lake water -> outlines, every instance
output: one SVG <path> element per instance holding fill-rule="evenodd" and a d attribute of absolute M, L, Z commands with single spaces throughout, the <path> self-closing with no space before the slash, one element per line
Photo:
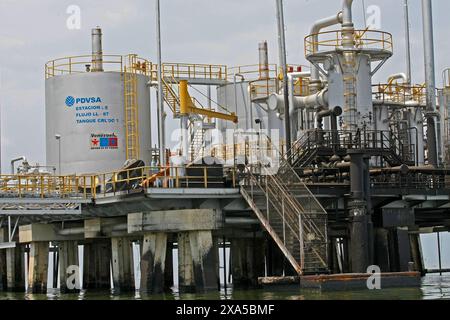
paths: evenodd
<path fill-rule="evenodd" d="M 175 291 L 171 294 L 160 295 L 142 296 L 138 293 L 134 294 L 120 295 L 114 295 L 109 292 L 95 292 L 97 293 L 83 292 L 81 294 L 67 295 L 58 294 L 59 292 L 50 290 L 47 295 L 38 295 L 15 293 L 0 293 L 0 300 L 205 300 L 303 300 L 439 300 L 443 299 L 450 300 L 450 275 L 439 276 L 437 275 L 430 275 L 422 279 L 422 284 L 420 288 L 386 289 L 371 291 L 367 290 L 361 291 L 329 292 L 322 292 L 314 290 L 301 290 L 292 288 L 288 288 L 274 291 L 268 290 L 253 290 L 245 291 L 228 289 L 226 292 L 222 289 L 220 293 L 212 293 L 204 295 L 179 294 Z"/>

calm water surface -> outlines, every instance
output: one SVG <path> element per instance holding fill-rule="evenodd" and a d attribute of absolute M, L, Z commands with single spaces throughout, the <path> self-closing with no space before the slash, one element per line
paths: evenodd
<path fill-rule="evenodd" d="M 367 290 L 361 291 L 329 292 L 323 292 L 311 290 L 282 289 L 275 291 L 261 290 L 239 291 L 229 290 L 205 295 L 179 294 L 176 291 L 172 294 L 161 295 L 141 296 L 140 294 L 116 295 L 109 293 L 96 293 L 82 292 L 81 294 L 69 295 L 60 294 L 56 291 L 51 291 L 46 295 L 37 295 L 14 293 L 0 293 L 0 300 L 201 300 L 205 299 L 210 300 L 310 300 L 369 300 L 373 299 L 378 300 L 439 300 L 443 299 L 450 300 L 450 275 L 440 276 L 431 275 L 423 278 L 421 288 L 387 289 L 371 291 Z"/>

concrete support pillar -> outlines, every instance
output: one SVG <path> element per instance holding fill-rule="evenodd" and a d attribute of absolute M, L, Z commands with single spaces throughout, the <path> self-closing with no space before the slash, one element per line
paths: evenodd
<path fill-rule="evenodd" d="M 369 234 L 369 221 L 370 217 L 365 214 L 361 215 L 353 215 L 351 225 L 351 269 L 353 273 L 366 273 L 367 269 L 370 264 L 370 252 L 368 236 Z"/>
<path fill-rule="evenodd" d="M 270 239 L 267 245 L 267 268 L 268 276 L 282 276 L 284 272 L 284 264 L 285 258 L 281 251 L 274 241 Z"/>
<path fill-rule="evenodd" d="M 141 266 L 141 286 L 140 290 L 144 293 L 160 293 L 164 292 L 165 284 L 165 272 L 167 248 L 167 233 L 149 233 L 144 235 L 142 249 Z"/>
<path fill-rule="evenodd" d="M 218 275 L 218 247 L 214 243 L 211 231 L 191 231 L 187 232 L 179 233 L 178 237 L 179 283 L 180 290 L 183 292 L 202 292 L 218 290 L 219 286 Z"/>
<path fill-rule="evenodd" d="M 59 275 L 60 289 L 61 293 L 75 293 L 80 291 L 79 259 L 78 248 L 78 242 L 74 241 L 62 241 L 58 243 L 59 267 Z"/>
<path fill-rule="evenodd" d="M 256 241 L 252 239 L 232 239 L 231 242 L 232 267 L 233 283 L 233 287 L 253 287 L 258 285 L 258 278 L 264 276 L 265 269 L 264 266 L 264 255 L 265 247 L 263 241 Z"/>
<path fill-rule="evenodd" d="M 233 288 L 243 287 L 247 287 L 250 285 L 249 272 L 247 262 L 247 247 L 244 239 L 231 239 L 231 269 L 233 280 Z"/>
<path fill-rule="evenodd" d="M 412 262 L 411 253 L 410 241 L 409 236 L 409 232 L 407 228 L 397 228 L 396 232 L 397 236 L 397 243 L 396 243 L 398 255 L 398 267 L 400 272 L 405 272 L 410 271 L 410 263 Z"/>
<path fill-rule="evenodd" d="M 0 292 L 6 290 L 7 283 L 6 266 L 6 251 L 4 250 L 0 250 Z M 7 233 L 6 229 L 0 228 L 0 242 L 6 242 L 7 240 Z"/>
<path fill-rule="evenodd" d="M 369 169 L 369 163 L 367 157 L 357 151 L 350 153 L 351 157 L 350 175 L 351 185 L 351 201 L 348 206 L 350 219 L 351 223 L 350 228 L 350 249 L 351 271 L 354 273 L 366 273 L 368 266 L 373 265 L 373 236 L 370 204 Z"/>
<path fill-rule="evenodd" d="M 174 281 L 173 262 L 173 244 L 172 240 L 171 240 L 167 242 L 166 255 L 165 263 L 164 282 L 165 290 L 169 292 L 174 285 Z"/>
<path fill-rule="evenodd" d="M 6 261 L 7 283 L 7 290 L 15 292 L 25 292 L 25 255 L 25 246 L 17 244 L 17 248 L 12 248 L 6 249 Z"/>
<path fill-rule="evenodd" d="M 6 251 L 4 250 L 0 250 L 0 291 L 5 291 L 7 286 L 6 275 Z"/>
<path fill-rule="evenodd" d="M 48 262 L 49 252 L 49 242 L 32 242 L 30 245 L 29 261 L 28 282 L 28 292 L 33 293 L 38 293 L 45 294 L 47 291 Z"/>
<path fill-rule="evenodd" d="M 178 264 L 179 284 L 179 288 L 180 292 L 187 293 L 195 293 L 195 284 L 194 273 L 193 260 L 191 252 L 190 242 L 188 233 L 178 233 Z"/>
<path fill-rule="evenodd" d="M 410 234 L 410 240 L 411 252 L 412 260 L 414 263 L 414 270 L 421 273 L 424 277 L 425 275 L 425 268 L 422 253 L 420 238 L 420 234 Z"/>
<path fill-rule="evenodd" d="M 212 231 L 191 231 L 189 234 L 189 238 L 194 268 L 194 275 L 197 292 L 202 292 L 215 290 L 219 290 L 217 280 L 218 275 L 217 264 L 217 254 L 214 250 Z"/>
<path fill-rule="evenodd" d="M 101 240 L 97 239 L 92 242 L 84 244 L 83 288 L 90 290 L 111 290 L 111 285 L 110 271 L 111 265 L 111 242 L 108 240 Z"/>
<path fill-rule="evenodd" d="M 385 229 L 379 228 L 375 230 L 376 247 L 375 250 L 375 262 L 380 268 L 382 272 L 386 273 L 391 272 L 390 260 L 389 249 L 389 231 Z"/>
<path fill-rule="evenodd" d="M 112 269 L 114 289 L 115 293 L 135 291 L 134 267 L 133 260 L 132 241 L 128 238 L 119 237 L 115 237 L 111 239 L 112 251 Z"/>

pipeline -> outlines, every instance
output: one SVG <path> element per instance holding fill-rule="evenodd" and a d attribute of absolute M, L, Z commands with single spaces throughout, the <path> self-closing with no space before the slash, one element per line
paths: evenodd
<path fill-rule="evenodd" d="M 431 0 L 422 0 L 423 22 L 424 59 L 425 67 L 425 73 L 427 90 L 426 94 L 427 98 L 427 112 L 426 116 L 427 120 L 427 129 L 428 151 L 429 165 L 438 166 L 437 141 L 435 114 L 436 110 L 435 75 L 434 44 L 433 28 L 432 5 Z"/>
<path fill-rule="evenodd" d="M 297 113 L 300 111 L 295 107 L 294 100 L 295 96 L 294 95 L 294 80 L 299 79 L 306 78 L 311 76 L 311 72 L 297 72 L 293 73 L 288 73 L 288 87 L 289 101 L 289 105 L 291 106 L 290 110 L 291 128 L 294 138 L 298 127 L 298 118 Z M 303 130 L 304 126 L 303 110 L 300 110 L 301 117 L 300 124 L 300 130 Z"/>
<path fill-rule="evenodd" d="M 315 94 L 309 96 L 303 97 L 293 97 L 293 108 L 299 109 L 303 108 L 308 109 L 322 109 L 328 107 L 328 89 L 326 88 L 321 91 Z M 268 105 L 271 110 L 277 110 L 281 113 L 285 112 L 284 111 L 284 99 L 283 95 L 276 94 L 272 94 L 268 99 Z"/>
<path fill-rule="evenodd" d="M 332 109 L 328 109 L 324 110 L 321 111 L 316 114 L 318 126 L 319 129 L 322 129 L 322 123 L 324 118 L 327 117 L 331 117 L 332 119 L 332 130 L 337 130 L 337 117 L 339 117 L 342 113 L 342 108 L 338 106 L 337 106 Z"/>
<path fill-rule="evenodd" d="M 388 77 L 387 83 L 390 84 L 394 83 L 393 82 L 393 81 L 401 79 L 404 83 L 408 83 L 408 78 L 406 74 L 404 73 L 396 73 L 398 74 L 394 74 Z"/>
<path fill-rule="evenodd" d="M 11 174 L 14 175 L 15 173 L 15 163 L 21 161 L 27 161 L 27 158 L 24 156 L 16 158 L 15 158 L 11 160 Z"/>
<path fill-rule="evenodd" d="M 341 11 L 336 15 L 316 21 L 312 27 L 310 33 L 312 36 L 312 40 L 314 48 L 314 52 L 318 52 L 318 35 L 321 31 L 323 29 L 343 22 L 343 12 Z M 319 69 L 313 64 L 311 64 L 311 73 L 310 92 L 315 93 L 322 89 Z"/>

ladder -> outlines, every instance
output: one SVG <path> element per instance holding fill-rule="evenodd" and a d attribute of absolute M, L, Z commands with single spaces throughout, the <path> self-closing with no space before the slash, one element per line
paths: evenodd
<path fill-rule="evenodd" d="M 200 121 L 191 121 L 191 140 L 190 149 L 191 161 L 195 161 L 196 159 L 200 157 L 204 157 L 205 149 L 204 143 L 205 141 L 204 137 L 205 133 L 205 130 L 203 130 L 203 123 Z"/>
<path fill-rule="evenodd" d="M 137 55 L 129 55 L 128 58 L 127 64 L 124 68 L 124 96 L 125 118 L 125 129 L 126 151 L 127 160 L 138 160 L 140 148 L 139 143 L 139 112 L 137 92 L 137 73 L 138 71 L 136 66 L 137 62 Z"/>

